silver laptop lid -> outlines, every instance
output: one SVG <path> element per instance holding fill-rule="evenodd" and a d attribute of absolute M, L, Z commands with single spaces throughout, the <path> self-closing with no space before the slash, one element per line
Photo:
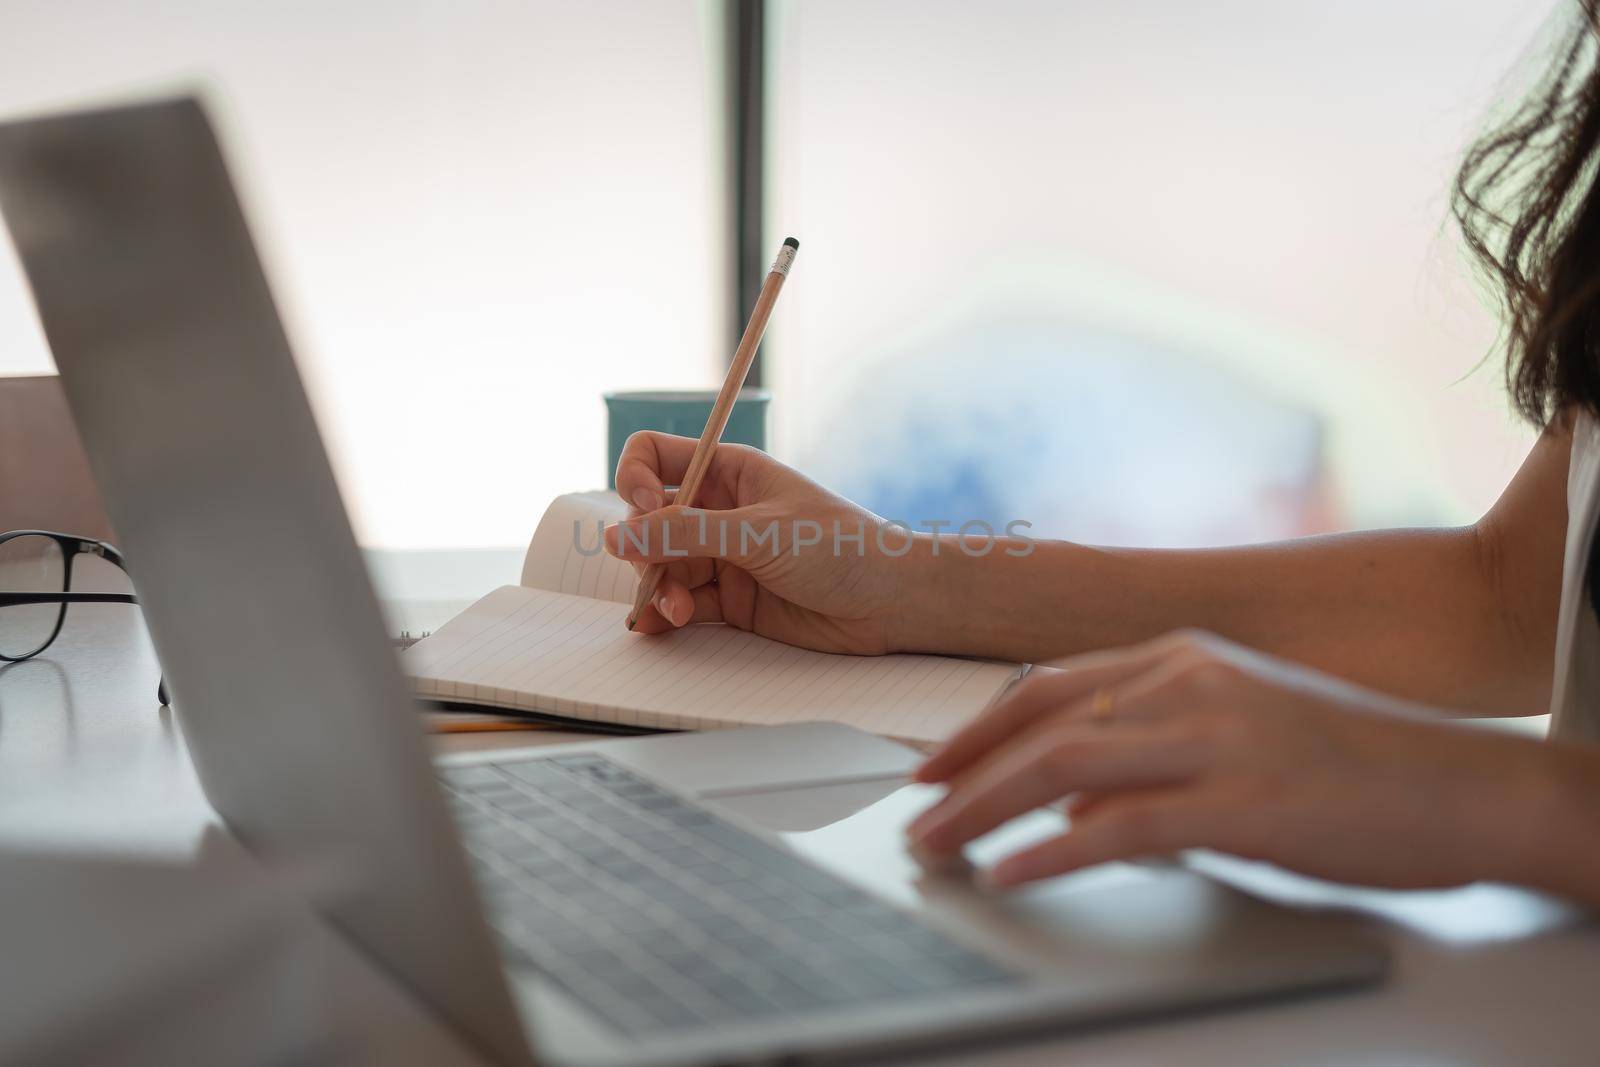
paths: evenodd
<path fill-rule="evenodd" d="M 435 789 L 411 695 L 401 677 L 268 287 L 211 127 L 196 100 L 177 100 L 0 125 L 0 202 L 109 513 L 128 558 L 205 793 L 242 842 L 267 859 L 338 859 L 353 866 L 364 891 L 329 907 L 330 918 L 480 1048 L 502 1063 L 527 1062 L 526 1045 L 449 818 Z"/>

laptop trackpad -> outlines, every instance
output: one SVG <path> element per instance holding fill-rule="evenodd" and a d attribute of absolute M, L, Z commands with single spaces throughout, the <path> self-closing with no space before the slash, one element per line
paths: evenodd
<path fill-rule="evenodd" d="M 942 794 L 937 788 L 907 784 L 851 815 L 816 830 L 783 835 L 796 851 L 885 897 L 967 930 L 1011 961 L 1032 970 L 1090 980 L 1096 996 L 1183 980 L 1224 982 L 1224 974 L 1248 987 L 1297 968 L 1308 974 L 1369 975 L 1380 967 L 1382 955 L 1363 940 L 1352 939 L 1350 925 L 1332 916 L 1315 916 L 1270 906 L 1167 860 L 1102 864 L 1004 894 L 985 893 L 969 877 L 927 874 L 905 851 L 903 827 Z M 1042 810 L 1020 817 L 969 847 L 968 856 L 977 867 L 987 867 L 1007 855 L 1064 832 L 1067 820 L 1056 811 Z"/>
<path fill-rule="evenodd" d="M 883 800 L 906 785 L 905 777 L 895 776 L 864 781 L 792 787 L 733 793 L 714 793 L 703 797 L 711 806 L 728 810 L 768 830 L 783 833 L 797 833 L 815 831 L 852 816 Z"/>
<path fill-rule="evenodd" d="M 904 827 L 943 794 L 942 788 L 891 782 L 878 784 L 876 800 L 860 796 L 854 811 L 812 830 L 783 833 L 786 843 L 797 852 L 907 906 L 979 895 L 961 875 L 928 875 L 908 853 L 904 843 Z M 1046 809 L 1017 819 L 970 846 L 966 853 L 976 866 L 988 866 L 1006 855 L 1062 832 L 1067 825 L 1062 815 Z M 1075 888 L 1107 888 L 1150 881 L 1153 873 L 1134 864 L 1105 864 L 1063 879 Z M 805 809 L 810 803 L 828 804 L 827 790 L 795 790 L 776 796 L 742 797 L 716 801 L 743 814 L 758 815 L 770 804 L 787 800 L 791 809 Z"/>
<path fill-rule="evenodd" d="M 604 752 L 655 780 L 700 799 L 722 803 L 772 830 L 812 829 L 845 816 L 900 786 L 922 757 L 910 748 L 841 724 L 816 722 L 770 727 L 661 735 L 606 742 Z M 763 804 L 761 796 L 788 798 Z M 754 798 L 745 804 L 746 793 Z"/>

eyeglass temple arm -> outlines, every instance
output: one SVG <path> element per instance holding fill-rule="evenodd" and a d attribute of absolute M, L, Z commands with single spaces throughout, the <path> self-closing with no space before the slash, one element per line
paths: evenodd
<path fill-rule="evenodd" d="M 93 541 L 95 553 L 114 564 L 126 574 L 128 570 L 125 560 L 119 550 L 107 542 L 101 541 Z M 158 683 L 158 700 L 161 706 L 165 707 L 171 705 L 163 674 Z M 99 601 L 102 602 L 122 602 L 139 603 L 135 597 L 129 596 L 126 601 Z"/>
<path fill-rule="evenodd" d="M 45 593 L 33 593 L 0 592 L 0 606 L 13 606 L 55 603 L 69 604 L 76 603 L 106 603 L 139 604 L 137 597 L 131 594 L 75 592 Z"/>
<path fill-rule="evenodd" d="M 79 543 L 79 551 L 99 555 L 127 573 L 126 559 L 117 548 L 108 542 L 90 539 L 81 539 Z"/>
<path fill-rule="evenodd" d="M 128 570 L 125 559 L 117 548 L 105 541 L 93 541 L 94 551 L 99 555 L 115 565 L 126 574 Z M 161 706 L 165 707 L 171 705 L 163 674 L 158 683 L 158 700 Z M 135 597 L 129 596 L 126 600 L 104 601 L 97 602 L 118 602 L 139 603 Z"/>

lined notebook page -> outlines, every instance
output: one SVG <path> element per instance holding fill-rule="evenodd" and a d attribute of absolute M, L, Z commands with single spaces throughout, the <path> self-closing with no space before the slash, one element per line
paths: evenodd
<path fill-rule="evenodd" d="M 402 656 L 420 697 L 660 729 L 702 729 L 828 719 L 915 744 L 941 741 L 980 711 L 1018 675 L 1017 665 L 922 655 L 863 657 L 831 655 L 794 648 L 728 626 L 694 626 L 653 638 L 630 633 L 623 626 L 630 605 L 509 585 L 491 593 Z"/>
<path fill-rule="evenodd" d="M 520 582 L 524 586 L 632 605 L 637 578 L 632 566 L 604 552 L 600 540 L 600 527 L 626 517 L 626 507 L 613 491 L 596 491 L 558 496 L 542 516 L 526 555 Z"/>

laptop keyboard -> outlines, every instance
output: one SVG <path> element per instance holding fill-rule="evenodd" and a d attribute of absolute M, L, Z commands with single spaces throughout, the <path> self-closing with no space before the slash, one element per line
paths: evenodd
<path fill-rule="evenodd" d="M 919 920 L 601 757 L 575 756 L 439 769 L 503 952 L 511 964 L 536 968 L 616 1028 L 634 1034 L 872 1006 L 880 1002 L 1016 983 L 1021 977 L 954 942 Z"/>

